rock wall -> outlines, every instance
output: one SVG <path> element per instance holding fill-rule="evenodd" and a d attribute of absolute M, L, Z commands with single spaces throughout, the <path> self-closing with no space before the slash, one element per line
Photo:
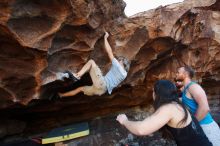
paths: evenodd
<path fill-rule="evenodd" d="M 121 0 L 80 0 L 76 1 L 72 0 L 2 0 L 0 4 L 0 99 L 0 115 L 3 120 L 8 121 L 18 121 L 16 126 L 20 130 L 6 130 L 14 126 L 13 122 L 6 122 L 2 123 L 1 127 L 6 127 L 0 135 L 2 137 L 22 132 L 27 134 L 43 132 L 54 127 L 77 121 L 85 120 L 123 110 L 136 106 L 146 106 L 150 104 L 152 99 L 152 86 L 155 81 L 159 79 L 169 79 L 173 80 L 177 67 L 187 64 L 193 67 L 196 71 L 196 79 L 206 89 L 210 103 L 214 108 L 215 113 L 219 111 L 220 91 L 220 0 L 186 0 L 182 3 L 178 3 L 140 13 L 128 18 L 124 14 L 125 3 Z M 40 96 L 43 87 L 48 78 L 52 77 L 57 72 L 66 70 L 75 71 L 79 70 L 89 59 L 94 59 L 105 74 L 110 65 L 106 54 L 103 49 L 103 35 L 105 30 L 110 33 L 109 41 L 116 56 L 126 56 L 131 62 L 131 67 L 127 77 L 120 87 L 114 90 L 112 95 L 95 96 L 91 97 L 80 94 L 76 96 L 63 99 L 53 100 L 48 100 Z M 89 78 L 85 77 L 82 84 L 92 83 Z M 24 102 L 29 102 L 27 106 L 20 105 Z"/>

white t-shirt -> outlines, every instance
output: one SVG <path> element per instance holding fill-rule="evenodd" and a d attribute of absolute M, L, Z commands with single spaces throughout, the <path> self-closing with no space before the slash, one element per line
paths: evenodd
<path fill-rule="evenodd" d="M 127 74 L 127 72 L 125 70 L 115 58 L 113 58 L 112 63 L 112 65 L 110 69 L 106 75 L 104 77 L 104 81 L 105 79 L 107 89 L 109 94 L 111 94 L 112 90 L 116 87 L 126 78 Z"/>

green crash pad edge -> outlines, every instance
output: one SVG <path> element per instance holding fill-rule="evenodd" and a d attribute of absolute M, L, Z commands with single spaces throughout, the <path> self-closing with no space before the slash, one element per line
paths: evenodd
<path fill-rule="evenodd" d="M 42 137 L 42 144 L 46 144 L 59 142 L 69 140 L 76 138 L 82 137 L 90 134 L 88 123 L 84 122 L 85 123 L 80 123 L 67 126 L 59 128 L 54 129 L 49 132 L 43 139 Z"/>
<path fill-rule="evenodd" d="M 60 136 L 59 137 L 47 138 L 42 139 L 42 144 L 46 144 L 58 142 L 69 140 L 80 137 L 84 136 L 89 135 L 89 130 L 87 130 L 85 131 L 76 133 L 68 135 Z"/>

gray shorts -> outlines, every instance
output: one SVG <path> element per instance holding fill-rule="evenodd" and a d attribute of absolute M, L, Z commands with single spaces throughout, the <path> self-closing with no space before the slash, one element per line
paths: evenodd
<path fill-rule="evenodd" d="M 213 145 L 214 146 L 220 146 L 220 129 L 218 125 L 214 120 L 212 123 L 208 124 L 202 124 L 201 126 L 204 132 L 208 138 L 209 140 Z"/>
<path fill-rule="evenodd" d="M 84 94 L 90 96 L 95 95 L 99 95 L 99 96 L 103 94 L 107 91 L 106 83 L 103 76 L 101 71 L 99 67 L 97 65 L 93 66 L 90 70 L 90 72 L 89 72 L 93 82 L 93 85 L 91 86 L 84 86 L 82 90 Z"/>

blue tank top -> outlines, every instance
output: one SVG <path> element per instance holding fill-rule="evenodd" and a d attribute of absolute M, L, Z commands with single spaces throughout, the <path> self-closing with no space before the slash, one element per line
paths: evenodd
<path fill-rule="evenodd" d="M 198 106 L 197 102 L 193 99 L 191 99 L 186 96 L 186 92 L 189 87 L 193 84 L 197 84 L 194 82 L 190 82 L 184 89 L 182 95 L 182 102 L 187 108 L 188 106 L 188 108 L 193 115 L 196 113 Z M 213 119 L 210 113 L 208 112 L 206 116 L 200 121 L 199 120 L 200 125 L 205 124 L 209 124 L 214 121 L 213 120 Z"/>

